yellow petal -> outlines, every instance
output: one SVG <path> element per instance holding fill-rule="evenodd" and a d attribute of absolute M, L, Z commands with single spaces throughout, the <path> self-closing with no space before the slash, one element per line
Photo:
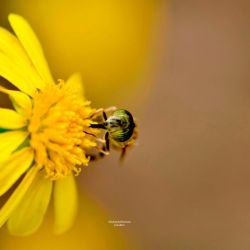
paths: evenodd
<path fill-rule="evenodd" d="M 83 100 L 85 100 L 85 94 L 84 87 L 82 81 L 81 74 L 76 72 L 77 73 L 72 74 L 68 79 L 66 83 L 70 88 L 73 91 Z"/>
<path fill-rule="evenodd" d="M 30 113 L 32 109 L 32 103 L 30 97 L 25 94 L 25 93 L 18 91 L 10 90 L 8 94 L 16 111 L 22 115 L 26 115 L 30 114 Z"/>
<path fill-rule="evenodd" d="M 9 17 L 9 21 L 15 33 L 22 44 L 25 50 L 26 51 L 35 67 L 42 78 L 47 84 L 52 83 L 54 82 L 52 77 L 46 60 L 41 46 L 39 41 L 31 27 L 27 21 L 22 17 L 18 15 L 14 14 L 10 14 Z"/>
<path fill-rule="evenodd" d="M 35 92 L 36 90 L 35 85 L 33 86 L 29 85 L 29 83 L 27 80 L 27 76 L 24 71 L 23 71 L 16 65 L 14 61 L 6 55 L 4 54 L 0 51 L 0 76 L 1 76 L 10 82 L 22 91 L 32 96 Z"/>
<path fill-rule="evenodd" d="M 15 235 L 24 236 L 32 233 L 38 229 L 42 222 L 48 206 L 50 200 L 52 187 L 52 181 L 46 178 L 43 171 L 39 172 L 23 198 L 21 203 L 19 204 L 11 215 L 8 221 L 8 228 L 11 234 Z"/>
<path fill-rule="evenodd" d="M 31 165 L 32 162 L 34 158 L 33 150 L 30 148 L 25 148 L 20 150 L 14 153 L 6 160 L 0 163 L 0 196 L 6 192 L 20 177 Z"/>
<path fill-rule="evenodd" d="M 22 131 L 10 131 L 6 132 L 0 133 L 0 160 L 2 163 L 3 159 L 4 159 L 8 158 L 13 151 L 16 150 L 19 145 L 24 142 L 28 135 L 28 132 Z"/>
<path fill-rule="evenodd" d="M 0 126 L 1 128 L 16 129 L 24 127 L 26 124 L 27 126 L 27 120 L 21 115 L 16 112 L 16 111 L 9 109 L 0 108 Z"/>
<path fill-rule="evenodd" d="M 36 175 L 39 169 L 37 167 L 33 167 L 25 176 L 21 183 L 18 186 L 7 201 L 0 210 L 0 227 L 6 222 L 11 214 L 19 204 L 30 186 Z"/>
<path fill-rule="evenodd" d="M 0 87 L 0 91 L 4 93 L 8 94 L 11 100 L 13 105 L 17 112 L 23 115 L 27 115 L 30 114 L 32 108 L 32 104 L 31 100 L 29 96 L 22 92 L 13 90 L 9 90 L 1 86 Z"/>
<path fill-rule="evenodd" d="M 11 69 L 17 69 L 23 72 L 23 77 L 16 82 L 8 80 L 18 88 L 25 91 L 26 88 L 30 88 L 29 94 L 32 94 L 35 88 L 41 89 L 46 85 L 40 76 L 29 58 L 23 47 L 16 37 L 8 31 L 0 27 L 0 49 L 1 53 L 5 55 L 9 59 L 8 66 L 11 66 Z M 1 65 L 2 68 L 6 65 Z M 7 77 L 3 75 L 3 77 Z M 24 91 L 27 93 L 29 92 Z"/>
<path fill-rule="evenodd" d="M 60 234 L 68 230 L 72 226 L 77 212 L 78 202 L 77 189 L 74 176 L 70 174 L 70 176 L 60 179 L 55 182 L 54 195 L 55 222 L 54 231 L 56 234 Z"/>

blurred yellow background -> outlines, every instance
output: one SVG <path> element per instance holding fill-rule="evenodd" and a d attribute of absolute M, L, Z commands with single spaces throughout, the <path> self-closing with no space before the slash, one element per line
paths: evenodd
<path fill-rule="evenodd" d="M 127 99 L 136 97 L 135 89 L 149 64 L 149 50 L 151 42 L 154 23 L 157 10 L 160 4 L 160 0 L 122 0 L 118 1 L 114 0 L 97 0 L 93 1 L 85 0 L 55 0 L 51 1 L 47 0 L 16 0 L 12 1 L 1 1 L 1 24 L 6 23 L 6 17 L 9 12 L 15 12 L 25 16 L 30 22 L 36 31 L 43 45 L 48 60 L 55 78 L 60 78 L 65 79 L 73 72 L 77 71 L 81 72 L 88 96 L 98 106 L 118 104 L 123 102 L 125 106 Z M 149 88 L 149 79 L 140 85 Z M 137 87 L 137 94 L 140 92 Z"/>
<path fill-rule="evenodd" d="M 67 79 L 72 73 L 77 71 L 81 73 L 87 97 L 95 107 L 107 107 L 113 105 L 130 109 L 139 119 L 139 114 L 143 114 L 143 110 L 151 92 L 154 60 L 155 60 L 154 47 L 157 40 L 157 30 L 162 15 L 161 8 L 166 6 L 164 2 L 157 0 L 103 0 L 90 1 L 84 0 L 38 0 L 34 1 L 28 0 L 2 0 L 0 8 L 0 25 L 10 29 L 7 19 L 8 14 L 12 12 L 22 15 L 29 21 L 40 40 L 53 75 L 55 79 Z M 132 225 L 138 223 L 127 215 L 121 215 L 116 208 L 91 191 L 91 183 L 96 181 L 95 174 L 91 170 L 104 168 L 110 173 L 110 177 L 115 178 L 113 170 L 123 172 L 123 168 L 116 167 L 118 160 L 115 158 L 109 162 L 93 164 L 88 169 L 84 169 L 81 177 L 77 178 L 78 184 L 81 184 L 79 191 L 81 205 L 75 226 L 71 231 L 59 237 L 52 234 L 53 214 L 50 208 L 50 216 L 46 216 L 43 226 L 32 236 L 25 238 L 19 238 L 11 236 L 2 228 L 0 232 L 0 250 L 28 249 L 67 249 L 110 250 L 144 249 L 144 242 L 137 238 L 137 229 Z M 109 220 L 128 220 L 132 223 L 124 227 L 114 227 Z M 7 106 L 6 98 L 1 94 L 1 105 Z M 119 185 L 107 191 L 116 196 L 114 188 L 119 190 Z M 109 188 L 108 178 L 106 188 Z M 114 168 L 110 171 L 107 167 Z M 96 185 L 100 187 L 97 180 Z M 115 202 L 119 204 L 119 199 Z M 122 193 L 118 196 L 122 197 Z"/>
<path fill-rule="evenodd" d="M 83 171 L 78 180 L 81 197 L 81 208 L 76 226 L 69 233 L 57 239 L 49 233 L 51 223 L 50 216 L 39 232 L 30 238 L 16 238 L 9 236 L 1 229 L 0 234 L 0 249 L 34 249 L 34 244 L 41 243 L 44 248 L 57 245 L 57 249 L 90 249 L 197 250 L 250 250 L 250 153 L 250 103 L 249 72 L 250 58 L 249 45 L 250 3 L 246 1 L 198 1 L 194 0 L 178 1 L 129 0 L 125 1 L 49 1 L 7 0 L 1 1 L 0 20 L 7 27 L 7 13 L 14 12 L 24 15 L 35 29 L 42 43 L 54 76 L 64 78 L 77 69 L 82 73 L 88 97 L 97 106 L 108 106 L 113 105 L 126 107 L 132 111 L 139 124 L 140 131 L 138 145 L 129 152 L 124 164 L 120 166 L 117 153 L 112 151 L 110 156 L 93 164 Z M 107 220 L 130 220 L 132 223 L 122 228 L 113 228 Z"/>

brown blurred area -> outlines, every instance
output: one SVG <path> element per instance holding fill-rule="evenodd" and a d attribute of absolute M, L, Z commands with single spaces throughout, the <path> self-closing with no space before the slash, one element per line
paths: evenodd
<path fill-rule="evenodd" d="M 140 83 L 131 95 L 126 93 L 127 98 L 122 99 L 122 103 L 134 111 L 140 130 L 138 145 L 129 151 L 124 163 L 119 165 L 119 155 L 112 151 L 111 156 L 97 162 L 85 169 L 78 180 L 81 188 L 110 215 L 110 220 L 130 220 L 132 224 L 114 229 L 124 234 L 138 245 L 138 249 L 149 250 L 250 250 L 250 244 L 250 115 L 250 72 L 248 68 L 250 64 L 250 2 L 241 0 L 221 1 L 199 1 L 195 0 L 177 1 L 161 1 L 155 14 L 147 57 L 147 65 L 133 82 Z M 142 97 L 144 102 L 140 109 L 136 108 Z M 144 80 L 153 84 L 143 87 Z M 112 97 L 108 100 L 112 104 Z"/>
<path fill-rule="evenodd" d="M 138 146 L 130 152 L 123 166 L 119 166 L 115 159 L 110 158 L 98 163 L 94 168 L 89 169 L 82 180 L 82 186 L 88 189 L 91 195 L 113 210 L 118 218 L 130 219 L 133 223 L 125 229 L 129 233 L 133 232 L 141 242 L 142 249 L 155 250 L 161 249 L 180 250 L 218 250 L 246 250 L 250 249 L 250 137 L 250 75 L 249 71 L 250 59 L 250 22 L 249 1 L 171 1 L 167 7 L 159 11 L 160 19 L 156 29 L 158 40 L 154 45 L 154 74 L 152 91 L 143 116 L 139 117 L 140 135 Z"/>

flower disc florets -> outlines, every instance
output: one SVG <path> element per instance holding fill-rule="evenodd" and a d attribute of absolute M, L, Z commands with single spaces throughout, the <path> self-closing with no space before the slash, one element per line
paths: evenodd
<path fill-rule="evenodd" d="M 30 118 L 28 129 L 31 135 L 30 143 L 35 152 L 35 160 L 37 165 L 44 168 L 48 177 L 52 179 L 57 179 L 68 175 L 73 171 L 77 176 L 81 170 L 81 165 L 88 165 L 89 159 L 86 155 L 86 149 L 96 146 L 95 138 L 93 135 L 97 132 L 93 129 L 89 128 L 91 114 L 94 110 L 89 106 L 90 102 L 81 100 L 72 90 L 67 87 L 61 79 L 57 85 L 49 85 L 43 90 L 37 92 L 33 98 L 33 107 Z"/>

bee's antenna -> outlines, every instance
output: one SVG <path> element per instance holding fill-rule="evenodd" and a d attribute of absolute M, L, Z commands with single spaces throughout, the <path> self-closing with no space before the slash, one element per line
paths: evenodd
<path fill-rule="evenodd" d="M 85 133 L 94 137 L 95 137 L 97 136 L 93 134 L 85 131 L 82 131 Z"/>
<path fill-rule="evenodd" d="M 90 124 L 89 128 L 90 127 L 93 128 L 97 128 L 106 129 L 105 124 Z"/>

